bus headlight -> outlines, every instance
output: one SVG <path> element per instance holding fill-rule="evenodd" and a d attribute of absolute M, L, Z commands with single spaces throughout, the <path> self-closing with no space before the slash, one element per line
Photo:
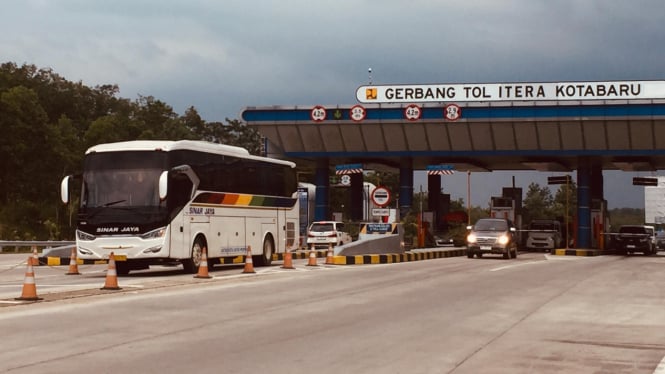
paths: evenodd
<path fill-rule="evenodd" d="M 145 234 L 141 235 L 142 240 L 143 239 L 152 239 L 159 238 L 164 236 L 166 232 L 166 228 L 162 227 L 151 231 Z"/>
<path fill-rule="evenodd" d="M 158 245 L 160 246 L 156 246 L 143 250 L 143 253 L 156 253 L 161 251 L 162 247 L 162 245 Z"/>
<path fill-rule="evenodd" d="M 78 239 L 80 240 L 87 241 L 91 241 L 96 239 L 96 237 L 95 236 L 84 232 L 80 230 L 76 230 L 76 234 Z"/>

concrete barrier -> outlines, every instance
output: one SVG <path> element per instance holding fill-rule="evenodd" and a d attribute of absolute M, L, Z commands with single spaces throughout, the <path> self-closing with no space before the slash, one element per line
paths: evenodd
<path fill-rule="evenodd" d="M 405 252 L 404 245 L 404 237 L 402 224 L 396 223 L 362 223 L 360 229 L 358 240 L 334 248 L 334 254 L 337 256 L 348 256 L 372 254 L 400 254 Z"/>

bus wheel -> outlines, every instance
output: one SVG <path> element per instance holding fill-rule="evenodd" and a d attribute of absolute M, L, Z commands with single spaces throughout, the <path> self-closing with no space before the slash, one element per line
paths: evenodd
<path fill-rule="evenodd" d="M 183 267 L 185 273 L 193 274 L 198 272 L 198 268 L 200 264 L 201 260 L 203 247 L 205 247 L 205 242 L 201 237 L 197 237 L 193 245 L 190 258 L 182 261 Z"/>
<path fill-rule="evenodd" d="M 272 261 L 272 257 L 274 252 L 274 243 L 271 236 L 267 236 L 263 243 L 263 247 L 262 254 L 257 256 L 253 256 L 253 261 L 257 263 L 258 266 L 270 266 Z"/>

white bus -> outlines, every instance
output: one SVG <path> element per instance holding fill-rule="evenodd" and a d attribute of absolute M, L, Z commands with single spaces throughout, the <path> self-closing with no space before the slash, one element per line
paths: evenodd
<path fill-rule="evenodd" d="M 260 266 L 270 265 L 274 254 L 298 247 L 299 229 L 298 185 L 294 162 L 250 155 L 244 148 L 206 142 L 184 141 L 133 141 L 96 145 L 86 151 L 82 175 L 81 196 L 77 219 L 76 240 L 78 258 L 92 260 L 108 259 L 110 252 L 115 254 L 118 274 L 126 274 L 131 270 L 144 269 L 154 264 L 180 262 L 186 272 L 196 273 L 201 261 L 202 249 L 206 248 L 210 266 L 220 259 L 245 255 L 250 245 L 254 263 Z M 64 203 L 70 202 L 70 185 L 74 175 L 63 178 L 61 185 L 61 197 Z"/>

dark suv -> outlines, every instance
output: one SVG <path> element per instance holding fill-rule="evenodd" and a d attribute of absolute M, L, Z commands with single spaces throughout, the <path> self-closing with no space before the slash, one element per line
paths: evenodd
<path fill-rule="evenodd" d="M 492 218 L 483 218 L 477 221 L 475 225 L 466 227 L 470 231 L 467 237 L 467 257 L 472 259 L 475 254 L 479 259 L 484 254 L 502 254 L 504 259 L 517 258 L 517 245 L 516 230 L 511 221 L 506 219 Z"/>
<path fill-rule="evenodd" d="M 616 242 L 616 246 L 619 252 L 625 254 L 629 254 L 637 252 L 641 252 L 645 255 L 652 255 L 657 253 L 657 245 L 654 226 L 644 225 L 622 225 L 614 239 Z"/>

